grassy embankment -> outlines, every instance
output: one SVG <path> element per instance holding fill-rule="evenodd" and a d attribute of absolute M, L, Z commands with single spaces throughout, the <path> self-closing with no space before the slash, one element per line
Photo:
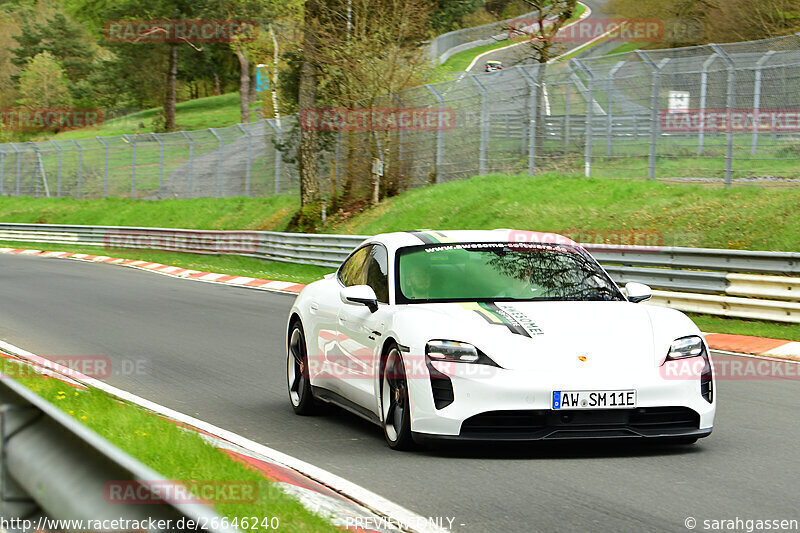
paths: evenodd
<path fill-rule="evenodd" d="M 710 186 L 639 181 L 589 179 L 551 174 L 532 178 L 525 176 L 488 176 L 409 191 L 384 201 L 377 209 L 368 210 L 348 220 L 332 220 L 322 231 L 355 234 L 370 234 L 414 228 L 460 229 L 510 227 L 559 232 L 578 240 L 720 248 L 795 251 L 800 250 L 800 188 L 735 187 L 730 189 Z M 296 199 L 287 196 L 258 199 L 213 199 L 149 201 L 0 198 L 0 221 L 11 222 L 151 226 L 213 229 L 283 230 L 297 205 Z M 250 258 L 133 250 L 99 250 L 95 247 L 4 242 L 3 246 L 43 248 L 148 260 L 200 270 L 307 283 L 319 278 L 331 269 L 262 261 Z M 704 330 L 800 339 L 797 326 L 703 316 L 694 317 Z"/>
<path fill-rule="evenodd" d="M 192 488 L 224 486 L 239 489 L 245 498 L 239 501 L 221 499 L 209 502 L 220 514 L 232 522 L 235 518 L 241 529 L 264 531 L 272 530 L 268 524 L 259 523 L 262 517 L 277 517 L 280 531 L 325 532 L 340 531 L 325 519 L 312 513 L 261 474 L 204 441 L 200 436 L 132 404 L 120 401 L 98 389 L 76 389 L 58 380 L 37 374 L 28 367 L 6 359 L 0 359 L 0 370 L 7 376 L 13 378 L 79 421 L 124 451 L 136 458 L 168 479 L 184 483 L 192 494 Z M 248 519 L 247 527 L 243 527 L 242 517 Z M 260 517 L 256 522 L 249 517 Z"/>

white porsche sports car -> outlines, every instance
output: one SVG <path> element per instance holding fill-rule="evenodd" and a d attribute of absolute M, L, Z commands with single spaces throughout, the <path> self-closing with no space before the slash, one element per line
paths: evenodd
<path fill-rule="evenodd" d="M 708 348 L 697 326 L 680 311 L 639 303 L 652 295 L 647 285 L 627 283 L 625 295 L 592 256 L 577 243 L 558 235 L 512 230 L 438 232 L 424 230 L 378 235 L 363 242 L 334 273 L 307 286 L 297 298 L 289 315 L 287 334 L 287 378 L 290 401 L 297 414 L 312 414 L 321 403 L 337 405 L 382 426 L 389 446 L 400 450 L 432 439 L 491 440 L 529 440 L 575 438 L 663 438 L 688 444 L 711 433 L 715 413 L 714 382 Z"/>

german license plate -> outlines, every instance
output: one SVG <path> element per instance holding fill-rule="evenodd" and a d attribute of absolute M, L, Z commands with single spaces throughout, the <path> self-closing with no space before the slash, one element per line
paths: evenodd
<path fill-rule="evenodd" d="M 552 409 L 556 410 L 565 409 L 597 409 L 620 408 L 632 408 L 636 407 L 636 390 L 618 390 L 616 391 L 553 391 L 552 396 Z"/>

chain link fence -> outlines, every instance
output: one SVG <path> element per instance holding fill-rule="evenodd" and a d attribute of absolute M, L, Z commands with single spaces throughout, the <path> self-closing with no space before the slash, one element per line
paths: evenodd
<path fill-rule="evenodd" d="M 771 40 L 619 54 L 542 65 L 527 64 L 410 89 L 377 104 L 384 109 L 440 111 L 435 126 L 385 128 L 381 131 L 343 128 L 336 131 L 321 131 L 318 163 L 324 196 L 358 187 L 370 187 L 373 159 L 383 159 L 382 190 L 391 192 L 494 172 L 532 174 L 545 171 L 576 172 L 595 177 L 741 183 L 800 184 L 800 35 Z M 298 117 L 283 117 L 223 128 L 186 132 L 0 144 L 0 196 L 175 198 L 272 195 L 297 191 L 299 181 L 295 154 L 298 141 Z"/>

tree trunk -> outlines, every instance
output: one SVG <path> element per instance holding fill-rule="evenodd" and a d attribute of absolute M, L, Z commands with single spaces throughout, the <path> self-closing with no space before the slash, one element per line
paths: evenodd
<path fill-rule="evenodd" d="M 250 87 L 249 61 L 243 49 L 240 45 L 236 45 L 236 53 L 240 66 L 240 101 L 241 123 L 250 123 L 249 103 Z"/>
<path fill-rule="evenodd" d="M 305 111 L 311 111 L 316 105 L 317 79 L 313 60 L 316 54 L 317 36 L 315 31 L 320 9 L 317 0 L 308 0 L 305 4 L 303 46 L 303 59 L 301 67 L 298 94 L 298 107 L 301 114 Z M 300 136 L 298 151 L 298 166 L 300 178 L 301 207 L 314 203 L 319 197 L 319 184 L 317 163 L 318 155 L 318 143 L 317 132 L 313 125 L 308 128 L 301 119 Z"/>
<path fill-rule="evenodd" d="M 280 119 L 280 112 L 278 102 L 279 63 L 279 45 L 274 31 L 270 23 L 269 28 L 270 33 L 273 43 L 274 50 L 273 59 L 273 77 L 271 91 L 272 100 L 274 117 Z"/>
<path fill-rule="evenodd" d="M 221 89 L 220 79 L 218 74 L 216 71 L 213 76 L 214 84 L 214 95 L 218 96 L 222 94 Z"/>
<path fill-rule="evenodd" d="M 175 116 L 177 76 L 178 52 L 177 44 L 171 44 L 169 52 L 169 60 L 167 82 L 167 89 L 164 102 L 165 131 L 174 131 L 176 128 L 176 120 Z"/>
<path fill-rule="evenodd" d="M 249 101 L 254 102 L 258 99 L 257 88 L 257 76 L 255 72 L 250 76 L 249 95 Z"/>
<path fill-rule="evenodd" d="M 319 193 L 317 161 L 318 157 L 317 150 L 317 132 L 313 125 L 309 128 L 301 119 L 300 138 L 298 160 L 300 174 L 301 206 L 309 205 L 318 199 Z M 316 103 L 316 77 L 313 64 L 307 59 L 302 62 L 298 99 L 298 106 L 301 112 L 314 108 Z"/>

